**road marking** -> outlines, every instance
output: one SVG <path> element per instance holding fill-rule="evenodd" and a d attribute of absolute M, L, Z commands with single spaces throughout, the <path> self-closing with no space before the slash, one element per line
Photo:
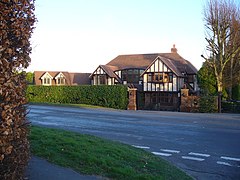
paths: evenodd
<path fill-rule="evenodd" d="M 152 152 L 154 155 L 167 156 L 167 157 L 172 156 L 172 154 L 166 153 L 156 152 Z"/>
<path fill-rule="evenodd" d="M 134 147 L 142 149 L 150 149 L 150 147 L 144 146 L 131 145 Z"/>
<path fill-rule="evenodd" d="M 210 155 L 209 154 L 205 154 L 199 153 L 190 152 L 189 155 L 192 155 L 206 157 L 210 157 Z"/>
<path fill-rule="evenodd" d="M 231 157 L 221 156 L 221 159 L 229 160 L 236 161 L 240 161 L 240 158 L 235 158 Z"/>
<path fill-rule="evenodd" d="M 181 152 L 177 150 L 163 149 L 159 149 L 164 152 L 175 153 L 179 153 Z"/>
<path fill-rule="evenodd" d="M 217 161 L 217 164 L 228 166 L 232 166 L 231 167 L 233 166 L 229 163 L 220 161 Z"/>
<path fill-rule="evenodd" d="M 199 161 L 204 161 L 206 159 L 193 157 L 187 156 L 182 156 L 182 159 L 185 159 Z"/>

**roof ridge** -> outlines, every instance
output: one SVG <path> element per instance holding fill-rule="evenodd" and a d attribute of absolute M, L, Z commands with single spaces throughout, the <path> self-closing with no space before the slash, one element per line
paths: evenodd
<path fill-rule="evenodd" d="M 142 53 L 138 54 L 122 54 L 117 56 L 117 57 L 122 56 L 130 56 L 143 55 L 153 55 L 164 54 L 162 53 L 147 53 L 141 54 Z M 115 59 L 115 58 L 114 57 L 114 59 Z"/>
<path fill-rule="evenodd" d="M 104 65 L 98 65 L 101 66 L 105 66 L 114 67 L 118 67 L 114 65 L 110 65 L 106 64 Z"/>

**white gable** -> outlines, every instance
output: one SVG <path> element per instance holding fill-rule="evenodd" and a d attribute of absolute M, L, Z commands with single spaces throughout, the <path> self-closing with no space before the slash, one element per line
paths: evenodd
<path fill-rule="evenodd" d="M 54 79 L 53 78 L 48 72 L 45 72 L 43 76 L 41 78 L 42 80 L 46 78 Z"/>
<path fill-rule="evenodd" d="M 100 67 L 98 67 L 93 74 L 106 74 L 104 70 Z"/>
<path fill-rule="evenodd" d="M 146 72 L 173 72 L 161 61 L 162 60 L 158 58 L 152 63 L 153 64 L 149 66 L 151 67 L 148 67 Z"/>
<path fill-rule="evenodd" d="M 55 77 L 55 79 L 62 78 L 66 78 L 62 72 L 58 73 Z"/>

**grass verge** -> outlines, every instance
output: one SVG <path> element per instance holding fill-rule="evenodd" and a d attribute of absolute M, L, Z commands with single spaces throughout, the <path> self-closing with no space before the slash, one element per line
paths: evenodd
<path fill-rule="evenodd" d="M 183 172 L 167 162 L 143 150 L 135 148 L 134 147 L 88 135 L 84 135 L 72 132 L 61 130 L 45 128 L 33 126 L 31 129 L 30 140 L 32 153 L 37 156 L 42 157 L 53 163 L 60 165 L 60 166 L 72 168 L 76 171 L 84 174 L 97 175 L 114 179 L 188 179 L 192 179 Z"/>
<path fill-rule="evenodd" d="M 83 104 L 68 104 L 54 103 L 39 103 L 31 102 L 30 104 L 42 105 L 55 106 L 62 106 L 73 107 L 88 108 L 96 109 L 100 108 L 98 109 L 102 108 L 107 109 L 111 109 L 113 108 L 109 108 L 100 106 L 93 105 Z"/>

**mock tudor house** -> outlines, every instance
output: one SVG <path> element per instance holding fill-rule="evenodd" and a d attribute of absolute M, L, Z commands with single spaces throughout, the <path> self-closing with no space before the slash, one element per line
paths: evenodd
<path fill-rule="evenodd" d="M 58 85 L 56 86 L 65 85 L 71 86 L 76 85 L 90 85 L 90 78 L 89 80 L 90 73 L 73 73 L 67 72 L 49 71 L 35 71 L 34 74 L 34 79 L 35 85 L 42 85 L 47 86 Z"/>
<path fill-rule="evenodd" d="M 95 71 L 90 75 L 91 83 L 93 85 L 103 85 L 101 84 L 110 85 L 123 84 L 127 85 L 132 88 L 136 88 L 139 93 L 143 94 L 144 109 L 167 110 L 172 110 L 176 111 L 179 110 L 181 99 L 181 88 L 189 89 L 189 93 L 192 94 L 196 93 L 198 91 L 197 78 L 196 79 L 197 70 L 191 63 L 180 56 L 177 52 L 174 44 L 172 49 L 171 47 L 171 53 L 140 54 L 126 55 L 120 55 L 115 58 L 105 65 L 99 65 Z"/>

